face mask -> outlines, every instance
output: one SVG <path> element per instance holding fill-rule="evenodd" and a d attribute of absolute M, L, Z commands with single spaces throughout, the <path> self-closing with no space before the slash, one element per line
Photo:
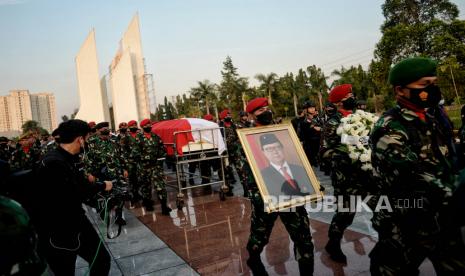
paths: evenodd
<path fill-rule="evenodd" d="M 356 106 L 356 100 L 352 97 L 351 97 L 347 99 L 343 101 L 342 100 L 343 108 L 346 110 L 353 110 Z"/>
<path fill-rule="evenodd" d="M 138 128 L 130 128 L 130 132 L 135 133 L 137 132 Z"/>
<path fill-rule="evenodd" d="M 104 130 L 100 132 L 100 134 L 106 136 L 110 134 L 110 130 Z"/>
<path fill-rule="evenodd" d="M 437 85 L 431 84 L 423 88 L 418 89 L 408 88 L 410 91 L 410 97 L 409 101 L 418 106 L 422 108 L 424 108 L 433 107 L 438 105 L 442 97 L 442 95 L 440 89 Z"/>
<path fill-rule="evenodd" d="M 120 130 L 120 134 L 121 133 L 125 134 L 127 131 L 127 129 L 125 128 L 121 128 Z"/>
<path fill-rule="evenodd" d="M 226 122 L 231 122 L 232 120 L 232 118 L 231 117 L 227 117 L 223 120 Z"/>
<path fill-rule="evenodd" d="M 262 125 L 268 125 L 272 123 L 273 115 L 273 114 L 271 110 L 267 110 L 256 116 L 257 120 L 258 123 Z"/>
<path fill-rule="evenodd" d="M 151 127 L 145 127 L 143 128 L 144 132 L 149 133 L 151 132 Z"/>

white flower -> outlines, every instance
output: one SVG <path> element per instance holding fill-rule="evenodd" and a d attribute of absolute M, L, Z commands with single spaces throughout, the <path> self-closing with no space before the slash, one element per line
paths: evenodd
<path fill-rule="evenodd" d="M 340 120 L 342 121 L 340 122 L 345 123 L 349 121 L 349 118 L 347 117 L 345 117 Z"/>
<path fill-rule="evenodd" d="M 357 161 L 359 159 L 360 153 L 355 152 L 351 152 L 349 155 L 349 156 L 353 161 Z"/>
<path fill-rule="evenodd" d="M 336 131 L 337 134 L 341 136 L 342 135 L 344 130 L 342 126 L 339 126 Z"/>
<path fill-rule="evenodd" d="M 368 153 L 364 153 L 360 155 L 360 161 L 364 163 L 372 161 L 371 160 L 371 155 L 367 154 Z"/>
<path fill-rule="evenodd" d="M 348 132 L 352 129 L 353 125 L 348 123 L 344 124 L 343 123 L 343 128 L 345 132 Z"/>
<path fill-rule="evenodd" d="M 358 114 L 352 114 L 351 117 L 351 121 L 354 122 L 358 122 L 363 118 Z"/>
<path fill-rule="evenodd" d="M 371 164 L 367 163 L 365 165 L 364 163 L 361 167 L 362 170 L 367 171 L 372 170 L 373 168 Z"/>
<path fill-rule="evenodd" d="M 360 136 L 368 136 L 368 135 L 370 132 L 370 130 L 366 129 L 364 130 L 363 130 Z"/>

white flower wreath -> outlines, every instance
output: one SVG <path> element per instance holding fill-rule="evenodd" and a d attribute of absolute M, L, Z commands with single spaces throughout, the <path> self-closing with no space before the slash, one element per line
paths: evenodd
<path fill-rule="evenodd" d="M 372 169 L 371 160 L 371 150 L 368 145 L 369 135 L 379 117 L 372 113 L 366 112 L 358 109 L 355 113 L 341 119 L 341 123 L 337 130 L 337 134 L 341 137 L 341 143 L 347 145 L 349 156 L 353 162 L 361 161 L 361 169 L 366 171 Z"/>

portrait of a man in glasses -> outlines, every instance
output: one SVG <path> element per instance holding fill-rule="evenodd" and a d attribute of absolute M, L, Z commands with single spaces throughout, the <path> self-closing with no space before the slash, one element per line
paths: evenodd
<path fill-rule="evenodd" d="M 259 139 L 262 152 L 268 161 L 269 165 L 261 170 L 261 173 L 270 195 L 303 196 L 309 195 L 315 191 L 310 183 L 310 179 L 305 170 L 301 165 L 288 163 L 286 159 L 285 149 L 275 134 L 268 133 L 260 136 Z"/>

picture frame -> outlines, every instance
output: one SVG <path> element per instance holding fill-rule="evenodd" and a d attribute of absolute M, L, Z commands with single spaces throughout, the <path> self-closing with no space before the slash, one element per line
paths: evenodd
<path fill-rule="evenodd" d="M 320 188 L 320 184 L 305 153 L 294 129 L 291 124 L 279 124 L 275 125 L 238 129 L 237 133 L 243 148 L 264 203 L 266 212 L 274 212 L 281 211 L 319 200 L 324 196 Z"/>

